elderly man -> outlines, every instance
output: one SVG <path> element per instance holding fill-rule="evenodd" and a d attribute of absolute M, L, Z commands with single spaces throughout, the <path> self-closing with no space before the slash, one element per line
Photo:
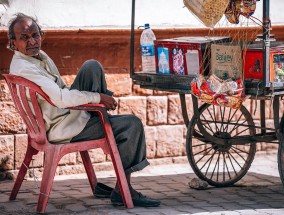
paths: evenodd
<path fill-rule="evenodd" d="M 67 87 L 61 77 L 56 66 L 50 57 L 40 49 L 44 33 L 34 18 L 24 14 L 18 13 L 9 23 L 8 36 L 9 42 L 8 47 L 14 51 L 14 55 L 10 67 L 11 74 L 20 76 L 30 80 L 40 86 L 45 93 L 49 96 L 51 100 L 57 107 L 54 107 L 45 101 L 39 101 L 41 107 L 43 112 L 47 134 L 49 141 L 55 144 L 61 144 L 69 141 L 74 142 L 101 138 L 104 134 L 98 116 L 84 111 L 71 111 L 63 108 L 75 106 L 90 103 L 99 103 L 104 104 L 107 109 L 115 110 L 117 103 L 110 92 L 107 88 L 104 71 L 100 63 L 94 60 L 88 60 L 83 64 L 70 88 Z M 144 130 L 141 120 L 133 115 L 111 115 L 109 118 L 118 147 L 129 186 L 134 205 L 138 206 L 151 207 L 160 205 L 160 201 L 149 198 L 145 196 L 133 189 L 130 183 L 131 173 L 143 169 L 149 164 L 146 158 L 146 150 Z M 111 197 L 111 202 L 115 205 L 122 205 L 123 203 L 117 183 L 114 190 L 106 185 L 99 183 L 95 189 L 95 195 L 98 197 Z"/>

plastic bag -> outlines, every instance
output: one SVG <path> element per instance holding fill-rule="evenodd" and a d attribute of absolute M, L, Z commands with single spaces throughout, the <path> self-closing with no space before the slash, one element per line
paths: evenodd
<path fill-rule="evenodd" d="M 191 83 L 191 91 L 193 95 L 197 97 L 203 102 L 215 105 L 229 107 L 235 109 L 239 109 L 242 103 L 246 98 L 244 92 L 243 82 L 241 78 L 234 81 L 230 79 L 226 80 L 222 80 L 213 74 L 207 79 L 202 75 L 197 76 Z"/>

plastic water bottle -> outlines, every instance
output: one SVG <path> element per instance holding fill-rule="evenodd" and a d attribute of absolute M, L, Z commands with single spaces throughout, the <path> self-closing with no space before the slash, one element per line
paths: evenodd
<path fill-rule="evenodd" d="M 142 61 L 142 68 L 143 72 L 149 72 L 156 73 L 155 56 L 154 44 L 154 40 L 156 40 L 156 38 L 153 31 L 151 29 L 149 24 L 148 23 L 144 25 L 144 29 L 141 35 L 140 40 L 141 51 Z"/>

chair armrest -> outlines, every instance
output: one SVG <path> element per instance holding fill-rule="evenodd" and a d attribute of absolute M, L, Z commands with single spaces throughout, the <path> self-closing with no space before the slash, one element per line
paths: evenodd
<path fill-rule="evenodd" d="M 72 107 L 65 108 L 68 109 L 75 110 L 79 110 L 92 111 L 105 112 L 107 111 L 105 107 L 105 105 L 101 104 L 85 104 L 83 105 Z"/>

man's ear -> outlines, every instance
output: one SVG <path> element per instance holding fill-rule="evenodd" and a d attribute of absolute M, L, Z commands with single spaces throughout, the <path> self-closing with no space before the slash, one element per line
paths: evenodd
<path fill-rule="evenodd" d="M 16 50 L 15 45 L 14 46 L 15 40 L 13 39 L 9 39 L 8 43 L 7 48 L 13 51 Z"/>
<path fill-rule="evenodd" d="M 45 32 L 41 32 L 41 40 L 43 41 L 45 38 Z"/>

